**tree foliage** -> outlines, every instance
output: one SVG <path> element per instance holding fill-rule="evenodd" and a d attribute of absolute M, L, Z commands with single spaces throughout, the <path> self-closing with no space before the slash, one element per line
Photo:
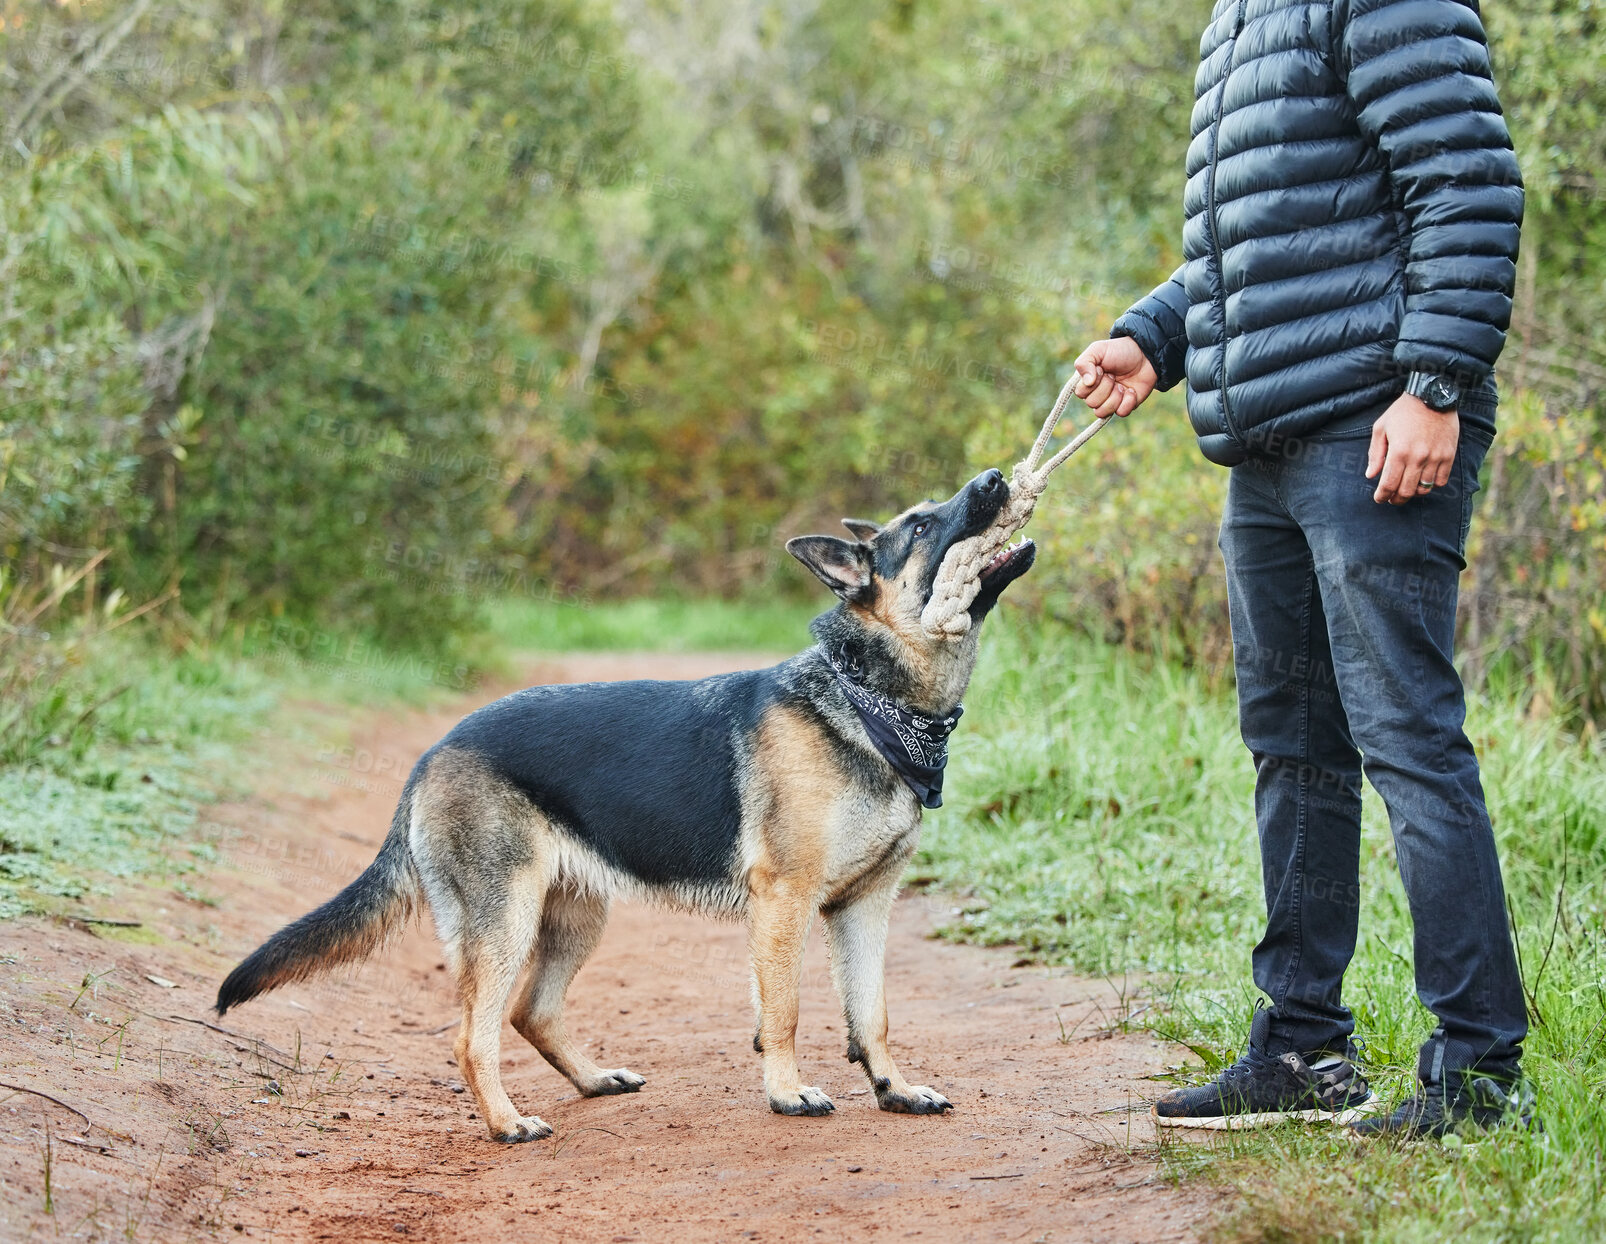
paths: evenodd
<path fill-rule="evenodd" d="M 512 590 L 570 599 L 601 591 L 794 589 L 801 581 L 778 551 L 781 538 L 849 513 L 880 515 L 1019 455 L 1078 348 L 1178 260 L 1183 154 L 1204 5 L 914 0 L 868 8 L 825 0 L 450 0 L 429 4 L 372 0 L 156 0 L 44 7 L 0 0 L 0 108 L 6 120 L 0 266 L 0 540 L 22 568 L 109 546 L 108 575 L 136 597 L 177 585 L 188 617 L 216 628 L 263 614 L 354 626 L 387 638 L 436 644 L 468 625 L 478 596 Z M 1603 44 L 1593 9 L 1557 0 L 1499 0 L 1485 15 L 1530 194 L 1518 319 L 1501 373 L 1507 399 L 1473 560 L 1468 628 L 1479 665 L 1536 652 L 1600 704 L 1606 629 L 1606 514 L 1602 508 L 1606 213 L 1601 212 Z M 1174 394 L 1094 443 L 1039 514 L 1046 554 L 1033 586 L 1042 605 L 1108 638 L 1219 660 L 1227 626 L 1212 544 L 1224 474 L 1198 460 Z"/>

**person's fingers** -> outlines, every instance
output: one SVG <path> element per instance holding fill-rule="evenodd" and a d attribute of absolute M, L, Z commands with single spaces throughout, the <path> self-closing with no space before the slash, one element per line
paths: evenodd
<path fill-rule="evenodd" d="M 1373 427 L 1370 443 L 1365 478 L 1372 479 L 1379 473 L 1385 460 L 1388 442 L 1381 419 Z"/>
<path fill-rule="evenodd" d="M 1086 394 L 1084 399 L 1090 409 L 1096 409 L 1107 400 L 1116 387 L 1116 382 L 1113 377 L 1107 374 L 1101 374 L 1097 384 Z"/>
<path fill-rule="evenodd" d="M 1108 341 L 1101 340 L 1092 343 L 1074 360 L 1073 367 L 1078 376 L 1074 391 L 1078 397 L 1085 397 L 1087 392 L 1097 381 L 1102 372 Z"/>
<path fill-rule="evenodd" d="M 1119 416 L 1124 418 L 1128 415 L 1142 402 L 1143 398 L 1138 392 L 1131 388 L 1123 386 L 1123 397 L 1115 412 Z"/>
<path fill-rule="evenodd" d="M 1414 489 L 1410 487 L 1411 475 L 1407 471 L 1405 491 L 1416 496 L 1424 496 L 1429 494 L 1436 488 L 1445 485 L 1449 480 L 1451 461 L 1435 453 L 1424 454 L 1417 485 Z"/>
<path fill-rule="evenodd" d="M 1094 408 L 1095 417 L 1102 418 L 1108 417 L 1116 412 L 1129 391 L 1124 386 L 1114 385 L 1108 397 Z"/>
<path fill-rule="evenodd" d="M 1425 481 L 1432 482 L 1426 454 L 1419 446 L 1412 446 L 1400 454 L 1400 475 L 1391 504 L 1403 505 L 1421 494 L 1421 484 Z"/>
<path fill-rule="evenodd" d="M 1410 491 L 1414 496 L 1417 475 L 1407 475 L 1407 453 L 1401 448 L 1391 445 L 1386 454 L 1374 500 L 1380 503 L 1400 504 L 1402 485 L 1409 477 L 1411 486 Z"/>

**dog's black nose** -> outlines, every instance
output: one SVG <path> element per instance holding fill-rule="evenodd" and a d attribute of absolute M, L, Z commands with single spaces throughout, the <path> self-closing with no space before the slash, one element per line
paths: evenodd
<path fill-rule="evenodd" d="M 974 485 L 979 493 L 985 496 L 989 496 L 1006 487 L 1004 476 L 1000 470 L 993 468 L 984 472 L 976 478 Z"/>

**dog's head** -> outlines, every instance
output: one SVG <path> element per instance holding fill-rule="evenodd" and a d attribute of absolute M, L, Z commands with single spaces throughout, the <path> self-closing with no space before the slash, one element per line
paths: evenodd
<path fill-rule="evenodd" d="M 908 673 L 910 683 L 900 694 L 927 707 L 950 707 L 962 692 L 974 660 L 975 640 L 980 624 L 1008 586 L 1033 566 L 1036 546 L 1028 539 L 1000 553 L 982 571 L 979 591 L 970 607 L 972 622 L 969 634 L 961 641 L 928 637 L 920 621 L 944 557 L 953 544 L 983 532 L 994 522 L 1010 495 L 1005 477 L 996 469 L 981 473 L 945 502 L 922 501 L 883 525 L 856 519 L 843 520 L 855 540 L 819 535 L 796 537 L 785 547 L 843 601 L 840 617 L 866 641 L 874 641 Z"/>

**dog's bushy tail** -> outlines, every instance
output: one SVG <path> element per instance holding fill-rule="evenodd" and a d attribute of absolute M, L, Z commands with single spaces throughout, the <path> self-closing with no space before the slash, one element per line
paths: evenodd
<path fill-rule="evenodd" d="M 240 963 L 221 984 L 215 1005 L 219 1015 L 259 994 L 367 956 L 404 925 L 417 908 L 422 886 L 407 840 L 417 771 L 405 786 L 386 840 L 368 869 L 332 899 L 278 931 Z"/>

